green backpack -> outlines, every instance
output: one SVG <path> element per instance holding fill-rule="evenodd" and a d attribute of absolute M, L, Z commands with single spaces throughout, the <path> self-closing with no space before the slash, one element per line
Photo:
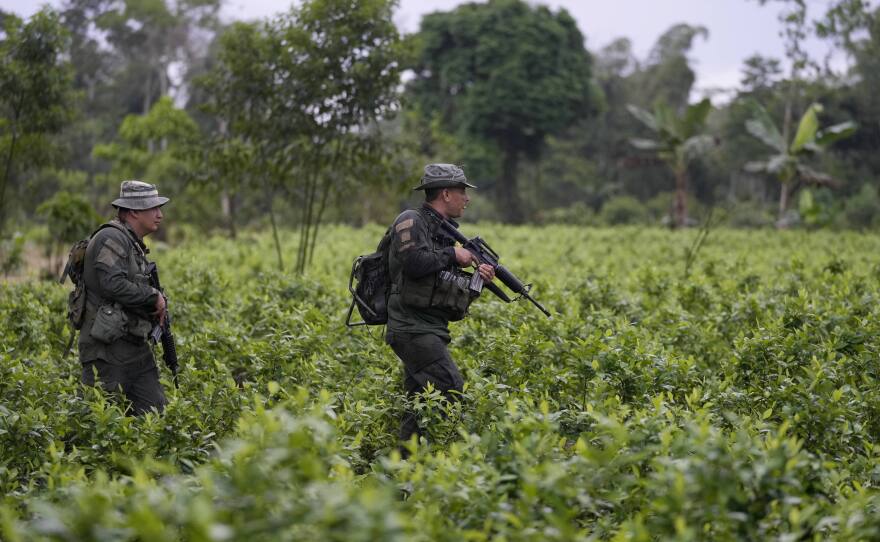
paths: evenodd
<path fill-rule="evenodd" d="M 367 255 L 358 256 L 353 263 L 349 281 L 349 290 L 353 298 L 347 314 L 346 325 L 350 327 L 365 325 L 382 325 L 387 323 L 387 303 L 390 290 L 390 278 L 388 266 L 389 252 L 391 241 L 391 228 L 389 228 L 381 240 L 375 252 Z M 352 324 L 351 319 L 355 306 L 363 320 Z"/>
<path fill-rule="evenodd" d="M 70 249 L 67 262 L 58 283 L 64 284 L 65 278 L 69 277 L 74 286 L 68 297 L 67 312 L 67 318 L 73 329 L 77 330 L 81 329 L 84 320 L 86 299 L 85 286 L 83 278 L 85 254 L 90 238 L 86 238 L 75 243 Z"/>
<path fill-rule="evenodd" d="M 65 279 L 69 277 L 74 286 L 68 297 L 67 312 L 67 318 L 72 328 L 79 331 L 82 327 L 85 315 L 86 297 L 85 284 L 83 278 L 85 257 L 87 248 L 90 241 L 98 232 L 106 227 L 120 228 L 110 222 L 102 225 L 88 237 L 76 242 L 70 249 L 66 265 L 59 280 L 60 285 L 64 283 Z"/>

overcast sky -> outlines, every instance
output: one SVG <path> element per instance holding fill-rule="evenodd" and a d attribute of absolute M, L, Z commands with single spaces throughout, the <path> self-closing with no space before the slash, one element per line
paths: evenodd
<path fill-rule="evenodd" d="M 779 35 L 780 25 L 777 18 L 780 7 L 776 2 L 762 7 L 757 0 L 548 0 L 541 2 L 555 9 L 565 8 L 573 15 L 586 39 L 587 48 L 597 50 L 616 38 L 625 36 L 632 40 L 637 58 L 644 59 L 658 37 L 674 24 L 683 23 L 705 26 L 710 32 L 707 40 L 698 39 L 691 52 L 692 65 L 697 74 L 696 89 L 732 88 L 738 85 L 743 60 L 756 53 L 766 56 L 784 57 L 783 44 Z M 417 31 L 422 15 L 430 12 L 449 10 L 462 2 L 458 0 L 401 0 L 395 19 L 403 32 Z M 228 19 L 253 19 L 265 17 L 286 10 L 290 0 L 227 0 L 223 15 Z M 27 16 L 44 2 L 30 0 L 0 0 L 0 7 Z M 808 48 L 815 59 L 823 59 L 829 50 L 826 44 L 815 40 Z M 813 19 L 824 13 L 827 0 L 807 0 Z M 833 63 L 841 68 L 845 60 L 838 57 Z"/>

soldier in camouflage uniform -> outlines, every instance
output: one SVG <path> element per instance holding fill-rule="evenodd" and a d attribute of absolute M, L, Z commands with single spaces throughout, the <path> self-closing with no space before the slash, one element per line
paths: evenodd
<path fill-rule="evenodd" d="M 463 388 L 462 376 L 447 348 L 450 338 L 448 322 L 464 318 L 468 306 L 476 295 L 467 288 L 467 278 L 460 270 L 478 263 L 470 252 L 455 245 L 454 240 L 444 233 L 440 226 L 444 218 L 456 226 L 454 219 L 460 217 L 469 200 L 466 189 L 475 187 L 467 181 L 461 167 L 449 164 L 428 164 L 420 183 L 414 190 L 425 190 L 425 201 L 420 208 L 405 211 L 396 218 L 391 229 L 392 237 L 389 253 L 389 269 L 391 288 L 388 303 L 387 342 L 403 363 L 405 391 L 411 396 L 425 390 L 429 382 L 449 400 L 454 400 Z M 408 441 L 413 434 L 421 435 L 416 417 L 412 412 L 406 412 L 399 431 L 401 441 Z M 477 270 L 485 281 L 494 279 L 494 269 L 488 265 L 480 265 Z"/>
<path fill-rule="evenodd" d="M 90 239 L 85 255 L 83 277 L 87 296 L 85 315 L 79 341 L 79 355 L 82 366 L 82 382 L 86 385 L 95 386 L 95 375 L 103 389 L 113 393 L 122 393 L 131 403 L 130 412 L 139 415 L 150 410 L 163 411 L 166 401 L 152 350 L 147 341 L 151 328 L 165 319 L 165 297 L 149 284 L 146 255 L 150 252 L 143 243 L 144 237 L 158 230 L 163 216 L 161 208 L 170 199 L 159 196 L 156 186 L 138 181 L 123 181 L 121 185 L 119 198 L 111 203 L 117 210 L 117 217 L 101 227 Z"/>

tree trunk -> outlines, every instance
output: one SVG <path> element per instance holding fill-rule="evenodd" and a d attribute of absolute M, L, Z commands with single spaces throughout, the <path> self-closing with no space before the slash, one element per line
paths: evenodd
<path fill-rule="evenodd" d="M 307 178 L 300 219 L 300 235 L 296 265 L 296 271 L 301 274 L 305 268 L 305 260 L 308 248 L 308 242 L 310 238 L 311 214 L 313 203 L 313 184 L 317 182 L 313 178 L 314 174 L 308 174 Z"/>
<path fill-rule="evenodd" d="M 791 186 L 789 182 L 782 182 L 781 185 L 778 214 L 777 227 L 781 229 L 786 228 L 785 217 L 788 206 L 788 202 L 790 195 Z"/>
<path fill-rule="evenodd" d="M 11 169 L 14 156 L 14 151 L 17 141 L 16 133 L 14 129 L 10 143 L 9 150 L 7 154 L 2 183 L 0 186 L 0 233 L 2 233 L 4 229 L 6 217 L 6 195 L 7 185 L 10 183 Z"/>
<path fill-rule="evenodd" d="M 331 186 L 330 178 L 326 176 L 322 189 L 323 191 L 319 208 L 316 217 L 310 245 L 310 250 L 308 260 L 308 264 L 312 264 L 316 244 L 318 229 L 323 216 L 330 191 Z"/>
<path fill-rule="evenodd" d="M 793 112 L 796 88 L 795 84 L 798 72 L 796 66 L 793 64 L 786 95 L 782 133 L 783 142 L 786 146 L 790 146 L 790 140 L 793 129 Z M 785 214 L 787 210 L 790 193 L 790 187 L 789 182 L 781 182 L 779 206 L 778 213 L 777 228 L 783 229 L 787 227 L 784 221 Z M 789 153 L 788 148 L 785 153 Z"/>
<path fill-rule="evenodd" d="M 145 115 L 149 112 L 151 105 L 151 97 L 152 77 L 152 73 L 149 69 L 147 73 L 147 78 L 144 87 L 144 93 L 143 110 L 142 114 Z"/>
<path fill-rule="evenodd" d="M 497 196 L 497 200 L 500 207 L 499 213 L 504 221 L 509 223 L 518 224 L 524 221 L 524 215 L 518 187 L 517 171 L 518 167 L 518 151 L 511 148 L 505 149 L 502 165 L 502 177 L 497 184 L 495 189 Z"/>
<path fill-rule="evenodd" d="M 273 236 L 279 267 L 279 271 L 284 271 L 282 252 L 280 244 L 280 239 L 278 233 L 277 224 L 273 206 L 274 195 L 272 191 L 267 188 L 266 191 L 268 202 L 268 207 Z"/>
<path fill-rule="evenodd" d="M 356 227 L 363 227 L 371 218 L 373 214 L 372 204 L 372 200 L 369 194 L 364 194 L 362 189 L 360 198 L 361 204 L 361 212 L 360 219 L 359 223 L 355 224 Z"/>
<path fill-rule="evenodd" d="M 11 140 L 5 163 L 3 180 L 0 186 L 0 233 L 4 231 L 6 216 L 5 210 L 6 208 L 6 195 L 7 187 L 10 183 L 11 174 L 15 148 L 18 141 L 18 122 L 24 99 L 24 94 L 20 94 L 17 106 L 13 110 L 11 126 Z"/>
<path fill-rule="evenodd" d="M 223 188 L 221 194 L 221 204 L 222 214 L 231 238 L 233 240 L 237 238 L 237 234 L 235 222 L 235 207 L 234 196 L 230 194 L 226 188 Z"/>
<path fill-rule="evenodd" d="M 326 166 L 325 174 L 323 175 L 322 192 L 320 205 L 317 214 L 314 219 L 314 225 L 307 264 L 312 264 L 316 244 L 318 229 L 322 220 L 332 186 L 332 180 L 337 169 L 341 152 L 341 139 L 337 139 L 331 160 Z"/>
<path fill-rule="evenodd" d="M 307 175 L 307 179 L 305 195 L 303 199 L 299 245 L 296 268 L 297 272 L 301 274 L 305 271 L 309 249 L 309 242 L 311 238 L 311 229 L 313 225 L 313 219 L 315 200 L 317 191 L 319 164 L 319 159 L 316 159 L 311 165 L 312 171 Z"/>
<path fill-rule="evenodd" d="M 158 68 L 159 88 L 160 97 L 168 96 L 169 90 L 169 84 L 167 70 L 168 72 L 168 65 L 165 59 L 160 59 Z"/>
<path fill-rule="evenodd" d="M 221 195 L 221 206 L 224 219 L 232 240 L 237 238 L 237 233 L 235 221 L 235 194 L 230 192 L 229 188 L 226 186 L 226 180 L 224 177 L 221 181 L 222 188 Z M 228 133 L 227 129 L 228 123 L 225 118 L 221 118 L 219 122 L 219 131 L 224 139 L 224 147 L 228 145 Z"/>
<path fill-rule="evenodd" d="M 687 196 L 687 174 L 686 167 L 678 166 L 675 171 L 676 181 L 676 185 L 674 205 L 674 224 L 676 228 L 681 228 L 686 227 L 687 223 L 686 194 Z"/>

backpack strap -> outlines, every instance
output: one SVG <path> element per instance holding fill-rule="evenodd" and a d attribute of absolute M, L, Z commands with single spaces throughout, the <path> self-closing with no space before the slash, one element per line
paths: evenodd
<path fill-rule="evenodd" d="M 146 257 L 144 249 L 136 242 L 132 239 L 129 230 L 122 224 L 114 219 L 101 225 L 92 233 L 88 239 L 89 244 L 95 236 L 101 231 L 108 228 L 113 228 L 123 233 L 128 240 L 133 242 L 137 249 L 144 258 Z M 86 293 L 87 301 L 98 306 L 106 302 L 105 299 L 93 291 L 86 289 Z M 131 281 L 133 272 L 130 264 L 127 275 Z"/>
<path fill-rule="evenodd" d="M 63 284 L 66 278 L 69 276 L 74 285 L 78 285 L 82 278 L 85 254 L 89 243 L 96 234 L 103 229 L 109 227 L 113 227 L 122 231 L 125 231 L 121 224 L 115 223 L 111 221 L 100 226 L 87 237 L 78 241 L 72 245 L 68 255 L 68 259 L 59 279 L 59 283 Z"/>
<path fill-rule="evenodd" d="M 89 237 L 90 240 L 99 232 L 105 228 L 112 227 L 122 232 L 127 234 L 125 227 L 120 223 L 119 223 L 114 220 L 110 221 L 100 225 Z"/>

